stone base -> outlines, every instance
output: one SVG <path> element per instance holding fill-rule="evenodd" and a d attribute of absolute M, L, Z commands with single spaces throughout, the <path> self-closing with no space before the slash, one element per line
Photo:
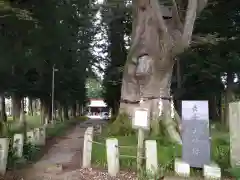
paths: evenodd
<path fill-rule="evenodd" d="M 190 165 L 185 162 L 184 162 L 180 159 L 175 159 L 174 168 L 176 175 L 183 177 L 190 177 Z"/>
<path fill-rule="evenodd" d="M 203 171 L 203 175 L 205 179 L 209 179 L 220 180 L 221 178 L 221 171 L 220 167 L 216 164 L 212 163 L 214 164 L 206 165 L 204 165 Z"/>

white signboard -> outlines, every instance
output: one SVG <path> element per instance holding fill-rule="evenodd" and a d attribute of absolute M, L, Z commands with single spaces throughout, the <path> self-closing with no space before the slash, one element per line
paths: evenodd
<path fill-rule="evenodd" d="M 195 119 L 196 120 L 209 120 L 209 114 L 208 101 L 182 101 L 182 119 L 185 120 L 191 120 Z"/>
<path fill-rule="evenodd" d="M 39 128 L 39 145 L 45 145 L 46 137 L 46 131 L 45 127 L 41 127 L 43 128 Z"/>
<path fill-rule="evenodd" d="M 139 109 L 141 108 L 135 110 L 135 112 L 134 119 L 133 117 L 132 124 L 133 128 L 137 129 L 141 128 L 147 130 L 149 129 L 149 124 L 148 113 L 148 109 Z"/>

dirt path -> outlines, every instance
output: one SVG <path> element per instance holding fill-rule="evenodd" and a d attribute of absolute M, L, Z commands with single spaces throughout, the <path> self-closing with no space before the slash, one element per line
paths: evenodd
<path fill-rule="evenodd" d="M 66 172 L 73 171 L 81 168 L 81 161 L 82 163 L 81 157 L 82 155 L 83 137 L 85 129 L 79 125 L 76 126 L 76 127 L 65 136 L 60 138 L 57 143 L 52 146 L 49 150 L 47 154 L 46 154 L 37 162 L 31 167 L 23 171 L 24 176 L 24 180 L 51 180 L 49 179 L 56 180 L 54 179 L 58 180 L 60 175 Z"/>

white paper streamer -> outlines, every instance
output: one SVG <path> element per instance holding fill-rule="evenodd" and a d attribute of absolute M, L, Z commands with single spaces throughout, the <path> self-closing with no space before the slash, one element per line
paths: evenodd
<path fill-rule="evenodd" d="M 174 114 L 175 116 L 174 109 L 174 103 L 172 95 L 171 97 L 171 118 L 174 119 Z"/>
<path fill-rule="evenodd" d="M 144 102 L 143 98 L 141 98 L 139 103 L 142 104 Z"/>
<path fill-rule="evenodd" d="M 163 113 L 163 105 L 162 98 L 160 98 L 159 103 L 159 107 L 158 105 L 159 109 L 159 115 L 160 117 Z"/>

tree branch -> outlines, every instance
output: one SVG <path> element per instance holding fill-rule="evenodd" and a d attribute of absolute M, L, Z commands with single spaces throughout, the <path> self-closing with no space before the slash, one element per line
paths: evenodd
<path fill-rule="evenodd" d="M 198 4 L 197 11 L 199 13 L 205 8 L 208 2 L 208 0 L 198 0 Z"/>
<path fill-rule="evenodd" d="M 182 43 L 181 41 L 183 48 L 184 48 L 188 47 L 190 43 L 192 36 L 194 25 L 196 18 L 197 11 L 198 5 L 198 0 L 188 0 L 188 4 L 186 16 L 185 21 L 182 37 Z"/>
<path fill-rule="evenodd" d="M 145 23 L 142 23 L 145 21 L 145 17 L 144 14 L 140 13 L 137 21 L 134 28 L 135 30 L 135 32 L 131 32 L 135 34 L 132 37 L 131 44 L 127 59 L 129 59 L 131 57 L 135 50 L 138 43 L 139 43 L 141 34 L 143 33 L 144 28 L 145 27 L 141 25 Z"/>
<path fill-rule="evenodd" d="M 159 29 L 164 33 L 164 35 L 170 36 L 168 29 L 163 18 L 163 16 L 161 10 L 161 9 L 157 0 L 150 0 L 150 4 L 153 11 L 153 14 L 155 14 L 158 24 Z"/>
<path fill-rule="evenodd" d="M 178 8 L 176 1 L 177 0 L 172 0 L 173 6 L 173 7 L 172 11 L 173 10 L 172 12 L 173 18 L 176 23 L 178 28 L 179 28 L 182 33 L 183 29 L 183 24 L 181 20 Z"/>

